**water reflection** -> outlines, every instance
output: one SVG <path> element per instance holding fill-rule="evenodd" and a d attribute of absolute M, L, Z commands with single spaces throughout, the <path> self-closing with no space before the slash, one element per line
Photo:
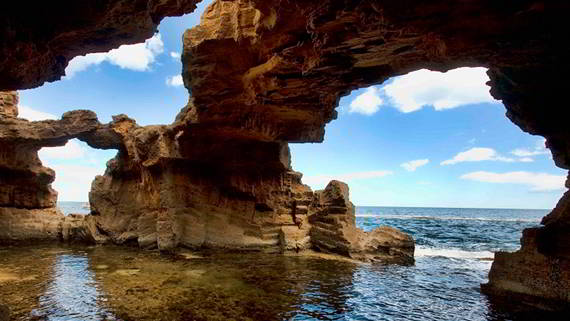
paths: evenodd
<path fill-rule="evenodd" d="M 53 268 L 51 280 L 46 287 L 44 294 L 39 297 L 39 308 L 33 310 L 31 314 L 35 319 L 42 320 L 64 321 L 83 320 L 93 320 L 112 319 L 107 311 L 98 305 L 98 301 L 102 298 L 92 272 L 89 269 L 87 253 L 75 251 L 71 254 L 61 254 L 57 255 Z"/>
<path fill-rule="evenodd" d="M 282 320 L 531 320 L 539 317 L 551 320 L 565 316 L 531 309 L 520 313 L 503 303 L 491 302 L 479 292 L 479 283 L 485 278 L 490 262 L 471 259 L 456 259 L 444 257 L 418 257 L 415 266 L 409 267 L 353 264 L 349 262 L 308 257 L 255 254 L 186 253 L 183 257 L 165 257 L 157 253 L 117 247 L 54 247 L 20 247 L 0 249 L 0 303 L 9 306 L 14 320 Z"/>

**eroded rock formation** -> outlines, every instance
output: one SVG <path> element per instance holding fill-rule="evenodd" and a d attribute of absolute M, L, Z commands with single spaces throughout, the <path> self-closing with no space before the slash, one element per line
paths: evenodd
<path fill-rule="evenodd" d="M 504 102 L 508 117 L 525 131 L 545 137 L 557 166 L 570 169 L 570 130 L 566 123 L 567 111 L 559 106 L 564 99 L 564 84 L 557 75 L 569 69 L 570 50 L 556 39 L 563 38 L 567 23 L 562 14 L 570 5 L 562 2 L 524 1 L 495 2 L 491 1 L 445 2 L 402 1 L 389 3 L 376 1 L 335 1 L 301 2 L 220 0 L 211 5 L 205 13 L 200 24 L 184 34 L 184 84 L 191 90 L 196 108 L 192 116 L 200 123 L 223 129 L 227 133 L 264 141 L 322 142 L 325 124 L 336 117 L 335 109 L 339 98 L 355 88 L 381 83 L 390 77 L 423 68 L 442 71 L 462 66 L 483 66 L 489 69 L 491 94 Z M 490 275 L 490 284 L 484 288 L 490 292 L 520 293 L 569 301 L 570 279 L 567 274 L 556 272 L 567 268 L 568 247 L 568 196 L 564 196 L 553 213 L 543 220 L 544 227 L 524 232 L 523 249 L 515 254 L 499 254 Z M 224 59 L 229 51 L 233 54 L 232 60 Z M 531 268 L 535 273 L 525 273 Z"/>
<path fill-rule="evenodd" d="M 0 161 L 0 241 L 4 242 L 49 239 L 59 239 L 62 234 L 62 224 L 64 217 L 56 207 L 57 192 L 50 187 L 55 178 L 55 174 L 53 170 L 43 166 L 38 156 L 38 151 L 43 147 L 64 146 L 69 139 L 80 137 L 96 148 L 117 148 L 121 147 L 112 143 L 121 143 L 108 128 L 100 124 L 94 112 L 86 110 L 78 110 L 66 112 L 60 120 L 49 120 L 32 122 L 15 117 L 18 113 L 17 109 L 18 95 L 14 92 L 0 92 Z"/>
<path fill-rule="evenodd" d="M 130 243 L 167 250 L 179 245 L 298 249 L 309 246 L 355 255 L 410 253 L 410 240 L 389 229 L 375 232 L 379 238 L 353 232 L 352 209 L 344 195 L 344 205 L 338 205 L 334 195 L 343 195 L 340 185 L 333 184 L 328 191 L 312 193 L 290 168 L 288 142 L 321 142 L 325 124 L 335 118 L 339 98 L 356 88 L 381 83 L 390 77 L 423 68 L 442 71 L 462 66 L 487 66 L 492 96 L 503 101 L 510 119 L 528 133 L 545 136 L 557 167 L 570 168 L 570 131 L 566 109 L 559 105 L 565 101 L 565 84 L 558 76 L 569 70 L 570 49 L 565 44 L 569 3 L 561 1 L 399 1 L 395 2 L 353 1 L 216 0 L 206 11 L 199 26 L 184 33 L 183 78 L 192 98 L 172 125 L 140 127 L 126 117 L 117 117 L 105 131 L 95 130 L 76 134 L 94 144 L 113 146 L 120 152 L 109 164 L 106 174 L 94 180 L 91 196 L 93 215 L 90 223 L 100 241 Z M 93 7 L 80 3 L 69 4 L 66 16 L 53 28 L 43 28 L 53 18 L 51 5 L 40 6 L 41 20 L 24 10 L 1 10 L 0 21 L 7 21 L 0 37 L 0 89 L 28 88 L 58 77 L 71 56 L 149 37 L 162 16 L 191 9 L 193 2 L 155 1 L 104 1 Z M 510 291 L 551 298 L 545 291 L 557 284 L 556 293 L 570 293 L 567 275 L 556 271 L 567 263 L 568 199 L 566 195 L 541 228 L 525 232 L 522 250 L 515 254 L 499 254 L 490 276 L 488 291 Z M 31 172 L 31 185 L 50 180 L 50 172 L 39 175 L 42 169 L 19 169 L 17 164 L 4 160 L 6 173 Z M 50 205 L 52 192 L 44 188 L 42 196 L 9 197 L 7 201 Z M 536 283 L 525 274 L 527 261 L 535 268 Z M 13 135 L 7 154 L 14 152 L 18 141 Z M 381 240 L 388 235 L 396 244 Z M 25 18 L 10 13 L 26 12 Z"/>
<path fill-rule="evenodd" d="M 366 233 L 355 228 L 354 208 L 348 199 L 348 185 L 332 181 L 325 191 L 314 193 L 301 182 L 301 174 L 291 171 L 288 145 L 283 142 L 260 142 L 250 139 L 227 137 L 234 147 L 218 146 L 185 116 L 195 108 L 191 101 L 172 125 L 138 127 L 135 121 L 123 115 L 114 116 L 112 123 L 101 125 L 93 112 L 82 110 L 65 113 L 60 120 L 33 122 L 9 116 L 0 116 L 0 146 L 5 150 L 1 165 L 6 174 L 1 177 L 0 240 L 7 241 L 49 239 L 103 243 L 128 244 L 169 251 L 181 246 L 195 248 L 210 247 L 246 250 L 285 251 L 298 251 L 312 248 L 368 261 L 394 261 L 408 264 L 413 262 L 414 242 L 408 235 L 395 231 L 390 234 L 378 232 Z M 116 148 L 118 155 L 109 162 L 105 175 L 95 178 L 90 195 L 92 215 L 63 217 L 56 208 L 57 193 L 49 186 L 55 177 L 52 170 L 42 166 L 36 152 L 42 147 L 64 145 L 70 138 L 79 138 L 95 148 Z M 203 138 L 201 142 L 192 137 L 195 132 Z"/>

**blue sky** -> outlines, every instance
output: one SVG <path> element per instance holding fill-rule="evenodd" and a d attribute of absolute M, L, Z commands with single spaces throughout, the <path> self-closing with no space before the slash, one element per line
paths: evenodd
<path fill-rule="evenodd" d="M 389 80 L 381 85 L 357 90 L 340 100 L 338 119 L 327 125 L 324 144 L 291 144 L 293 168 L 304 173 L 303 181 L 314 189 L 323 188 L 330 179 L 339 179 L 349 183 L 352 201 L 358 205 L 401 206 L 552 208 L 564 191 L 565 171 L 555 167 L 542 138 L 524 133 L 506 118 L 504 106 L 490 97 L 485 83 L 488 79 L 483 68 L 461 68 L 445 73 L 422 70 Z M 112 51 L 75 58 L 68 67 L 66 79 L 31 90 L 20 91 L 20 115 L 31 120 L 59 118 L 62 113 L 74 109 L 90 109 L 95 111 L 102 122 L 109 122 L 113 114 L 125 113 L 142 125 L 170 123 L 187 101 L 188 94 L 181 81 L 181 42 L 183 31 L 195 25 L 208 2 L 203 2 L 193 14 L 163 19 L 157 34 L 143 44 L 124 46 Z M 59 201 L 86 200 L 93 176 L 104 173 L 105 163 L 117 152 L 96 150 L 77 140 L 72 140 L 64 147 L 42 149 L 39 156 L 46 165 L 56 170 L 55 189 L 59 191 Z"/>

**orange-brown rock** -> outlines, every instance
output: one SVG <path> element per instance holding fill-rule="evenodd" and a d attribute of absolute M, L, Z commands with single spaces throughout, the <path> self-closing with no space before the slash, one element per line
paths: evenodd
<path fill-rule="evenodd" d="M 314 248 L 325 252 L 340 253 L 350 257 L 364 261 L 394 262 L 404 264 L 412 264 L 414 260 L 414 241 L 411 236 L 391 227 L 383 226 L 366 233 L 355 226 L 355 207 L 349 200 L 349 189 L 345 183 L 333 180 L 327 186 L 324 190 L 315 192 L 309 220 L 311 224 L 311 242 Z"/>
<path fill-rule="evenodd" d="M 553 301 L 560 306 L 567 305 L 570 300 L 570 207 L 570 191 L 567 191 L 550 214 L 544 217 L 542 221 L 543 227 L 529 228 L 524 230 L 521 240 L 521 248 L 517 251 L 512 253 L 506 252 L 497 252 L 491 269 L 489 273 L 489 282 L 481 287 L 486 293 L 507 296 L 517 295 L 524 301 L 536 304 L 536 297 L 541 298 L 538 304 L 545 305 L 549 308 L 554 308 Z M 565 185 L 570 186 L 568 179 Z"/>
<path fill-rule="evenodd" d="M 131 121 L 120 126 L 125 148 L 109 163 L 105 175 L 96 177 L 90 195 L 92 214 L 97 226 L 97 233 L 108 237 L 98 241 L 125 244 L 135 243 L 144 248 L 157 248 L 168 252 L 180 246 L 194 248 L 224 248 L 244 250 L 295 251 L 314 249 L 340 254 L 367 261 L 413 262 L 413 239 L 398 231 L 364 233 L 355 227 L 354 208 L 348 199 L 348 187 L 344 183 L 332 182 L 324 192 L 313 192 L 301 182 L 301 174 L 290 170 L 289 151 L 287 145 L 249 142 L 243 139 L 234 139 L 235 149 L 228 147 L 225 155 L 220 150 L 199 148 L 209 145 L 183 143 L 184 131 L 202 131 L 184 123 L 188 120 L 180 117 L 173 125 L 140 127 Z M 337 216 L 335 202 L 345 204 L 345 220 L 338 226 L 333 224 L 317 227 L 319 223 Z M 333 243 L 338 241 L 343 247 L 323 248 L 324 242 Z M 321 234 L 339 234 L 334 240 Z M 240 155 L 240 149 L 252 155 Z M 247 143 L 257 147 L 248 150 Z M 201 152 L 205 159 L 197 158 Z"/>
<path fill-rule="evenodd" d="M 70 138 L 80 138 L 96 148 L 123 148 L 117 134 L 110 129 L 110 125 L 100 125 L 94 112 L 86 110 L 78 110 L 67 112 L 58 120 L 50 120 L 30 122 L 24 119 L 16 118 L 18 97 L 16 92 L 0 92 L 0 96 L 3 103 L 0 114 L 0 243 L 51 239 L 56 240 L 62 238 L 68 228 L 63 225 L 66 219 L 60 211 L 56 208 L 57 192 L 50 187 L 55 178 L 55 171 L 43 166 L 38 156 L 38 151 L 43 147 L 64 146 Z M 12 111 L 6 114 L 5 110 Z"/>
<path fill-rule="evenodd" d="M 94 136 L 96 132 L 106 132 L 98 121 L 95 113 L 85 110 L 78 110 L 65 113 L 60 120 L 31 121 L 0 114 L 0 207 L 33 208 L 46 208 L 56 206 L 57 192 L 52 189 L 50 185 L 56 177 L 54 171 L 43 166 L 37 155 L 38 150 L 44 147 L 61 146 L 66 144 L 69 139 L 86 136 Z M 17 102 L 17 94 L 10 93 L 13 101 Z M 17 114 L 17 106 L 12 106 L 16 111 L 11 114 Z M 100 148 L 105 146 L 95 146 Z"/>
<path fill-rule="evenodd" d="M 18 107 L 19 97 L 17 91 L 10 91 L 8 92 L 0 92 L 0 115 L 11 117 L 18 117 Z"/>

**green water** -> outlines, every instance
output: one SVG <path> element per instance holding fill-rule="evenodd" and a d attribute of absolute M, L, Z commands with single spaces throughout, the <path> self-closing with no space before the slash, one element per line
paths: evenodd
<path fill-rule="evenodd" d="M 347 309 L 345 295 L 334 295 L 334 290 L 350 283 L 354 271 L 359 265 L 354 263 L 309 257 L 298 257 L 250 253 L 246 254 L 186 253 L 181 256 L 165 256 L 157 253 L 117 247 L 78 247 L 43 246 L 31 247 L 0 248 L 0 302 L 9 307 L 14 320 L 230 320 L 265 320 L 288 319 L 299 314 L 299 306 L 312 300 L 327 308 L 318 313 L 342 312 Z M 321 294 L 314 288 L 315 284 L 328 289 Z M 312 293 L 312 298 L 303 297 L 307 293 Z"/>

